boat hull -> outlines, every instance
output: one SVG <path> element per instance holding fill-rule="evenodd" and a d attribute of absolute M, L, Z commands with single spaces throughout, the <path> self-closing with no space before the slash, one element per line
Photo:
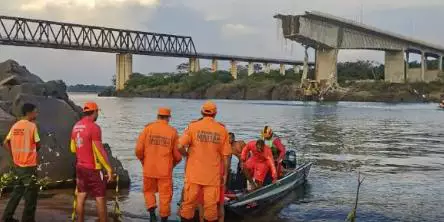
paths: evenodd
<path fill-rule="evenodd" d="M 240 196 L 234 200 L 225 203 L 225 208 L 228 213 L 233 213 L 239 215 L 241 215 L 259 210 L 263 207 L 273 202 L 306 182 L 312 163 L 310 162 L 300 166 L 296 169 L 289 173 L 284 177 L 280 179 L 277 183 L 268 185 L 261 188 L 253 192 Z"/>

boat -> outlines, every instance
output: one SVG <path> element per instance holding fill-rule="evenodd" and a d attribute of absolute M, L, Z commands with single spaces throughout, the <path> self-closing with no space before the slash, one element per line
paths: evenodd
<path fill-rule="evenodd" d="M 271 183 L 256 190 L 251 192 L 239 191 L 230 194 L 226 194 L 225 209 L 227 214 L 244 215 L 260 210 L 264 206 L 271 204 L 283 196 L 287 194 L 296 188 L 306 183 L 310 169 L 313 163 L 309 162 L 297 166 L 295 152 L 293 149 L 286 152 L 286 159 L 283 163 L 286 172 L 283 177 L 279 179 L 275 184 Z M 291 159 L 294 154 L 294 160 Z"/>

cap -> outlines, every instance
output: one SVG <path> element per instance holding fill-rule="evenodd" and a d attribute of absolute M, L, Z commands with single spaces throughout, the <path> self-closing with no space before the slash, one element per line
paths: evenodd
<path fill-rule="evenodd" d="M 158 109 L 158 113 L 157 114 L 161 116 L 171 116 L 171 110 L 169 108 L 165 107 L 161 107 Z"/>
<path fill-rule="evenodd" d="M 216 104 L 211 101 L 208 101 L 204 103 L 202 107 L 201 111 L 203 114 L 212 115 L 216 114 L 217 112 L 217 108 Z"/>
<path fill-rule="evenodd" d="M 98 105 L 94 102 L 87 102 L 84 104 L 83 111 L 84 112 L 94 111 L 98 110 Z"/>

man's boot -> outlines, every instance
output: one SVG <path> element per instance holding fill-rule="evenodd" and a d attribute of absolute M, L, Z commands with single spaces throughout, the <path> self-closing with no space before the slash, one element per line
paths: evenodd
<path fill-rule="evenodd" d="M 157 218 L 155 212 L 155 208 L 152 208 L 148 209 L 150 216 L 150 221 L 152 222 L 156 222 L 157 220 Z"/>

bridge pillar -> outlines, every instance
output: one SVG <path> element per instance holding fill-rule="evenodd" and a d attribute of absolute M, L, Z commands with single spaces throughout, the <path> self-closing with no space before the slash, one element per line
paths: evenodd
<path fill-rule="evenodd" d="M 217 59 L 213 58 L 212 61 L 211 72 L 216 72 L 218 68 L 218 63 Z"/>
<path fill-rule="evenodd" d="M 443 71 L 443 57 L 441 54 L 439 57 L 438 67 L 439 65 L 438 69 L 441 71 Z"/>
<path fill-rule="evenodd" d="M 297 65 L 293 65 L 294 73 L 297 74 L 299 73 L 299 66 Z"/>
<path fill-rule="evenodd" d="M 427 69 L 427 58 L 424 51 L 422 51 L 421 54 L 421 70 L 420 81 L 422 82 L 424 81 L 425 73 Z"/>
<path fill-rule="evenodd" d="M 195 73 L 200 71 L 200 68 L 199 59 L 193 57 L 189 59 L 189 72 L 191 73 Z"/>
<path fill-rule="evenodd" d="M 328 85 L 329 84 L 336 83 L 337 78 L 337 63 L 338 49 L 327 49 L 319 48 L 321 49 L 316 49 L 316 56 L 315 75 L 315 79 L 317 82 L 326 81 Z M 305 60 L 304 63 L 306 62 Z"/>
<path fill-rule="evenodd" d="M 253 73 L 254 75 L 254 66 L 253 62 L 249 62 L 248 65 L 248 76 L 252 75 Z"/>
<path fill-rule="evenodd" d="M 386 51 L 385 54 L 385 63 L 384 78 L 386 82 L 397 83 L 404 83 L 405 79 L 405 68 L 404 51 Z"/>
<path fill-rule="evenodd" d="M 264 71 L 266 74 L 270 74 L 271 70 L 271 64 L 267 63 L 265 63 L 264 66 L 265 66 Z"/>
<path fill-rule="evenodd" d="M 286 72 L 285 68 L 285 65 L 284 64 L 280 64 L 280 73 L 281 75 L 285 75 L 285 70 Z"/>
<path fill-rule="evenodd" d="M 231 67 L 230 71 L 233 78 L 233 79 L 237 79 L 237 73 L 238 75 L 237 70 L 237 62 L 235 60 L 231 60 Z"/>
<path fill-rule="evenodd" d="M 125 83 L 129 80 L 130 76 L 132 73 L 132 54 L 122 53 L 116 55 L 116 86 L 115 86 L 117 91 L 122 90 L 125 88 Z"/>

